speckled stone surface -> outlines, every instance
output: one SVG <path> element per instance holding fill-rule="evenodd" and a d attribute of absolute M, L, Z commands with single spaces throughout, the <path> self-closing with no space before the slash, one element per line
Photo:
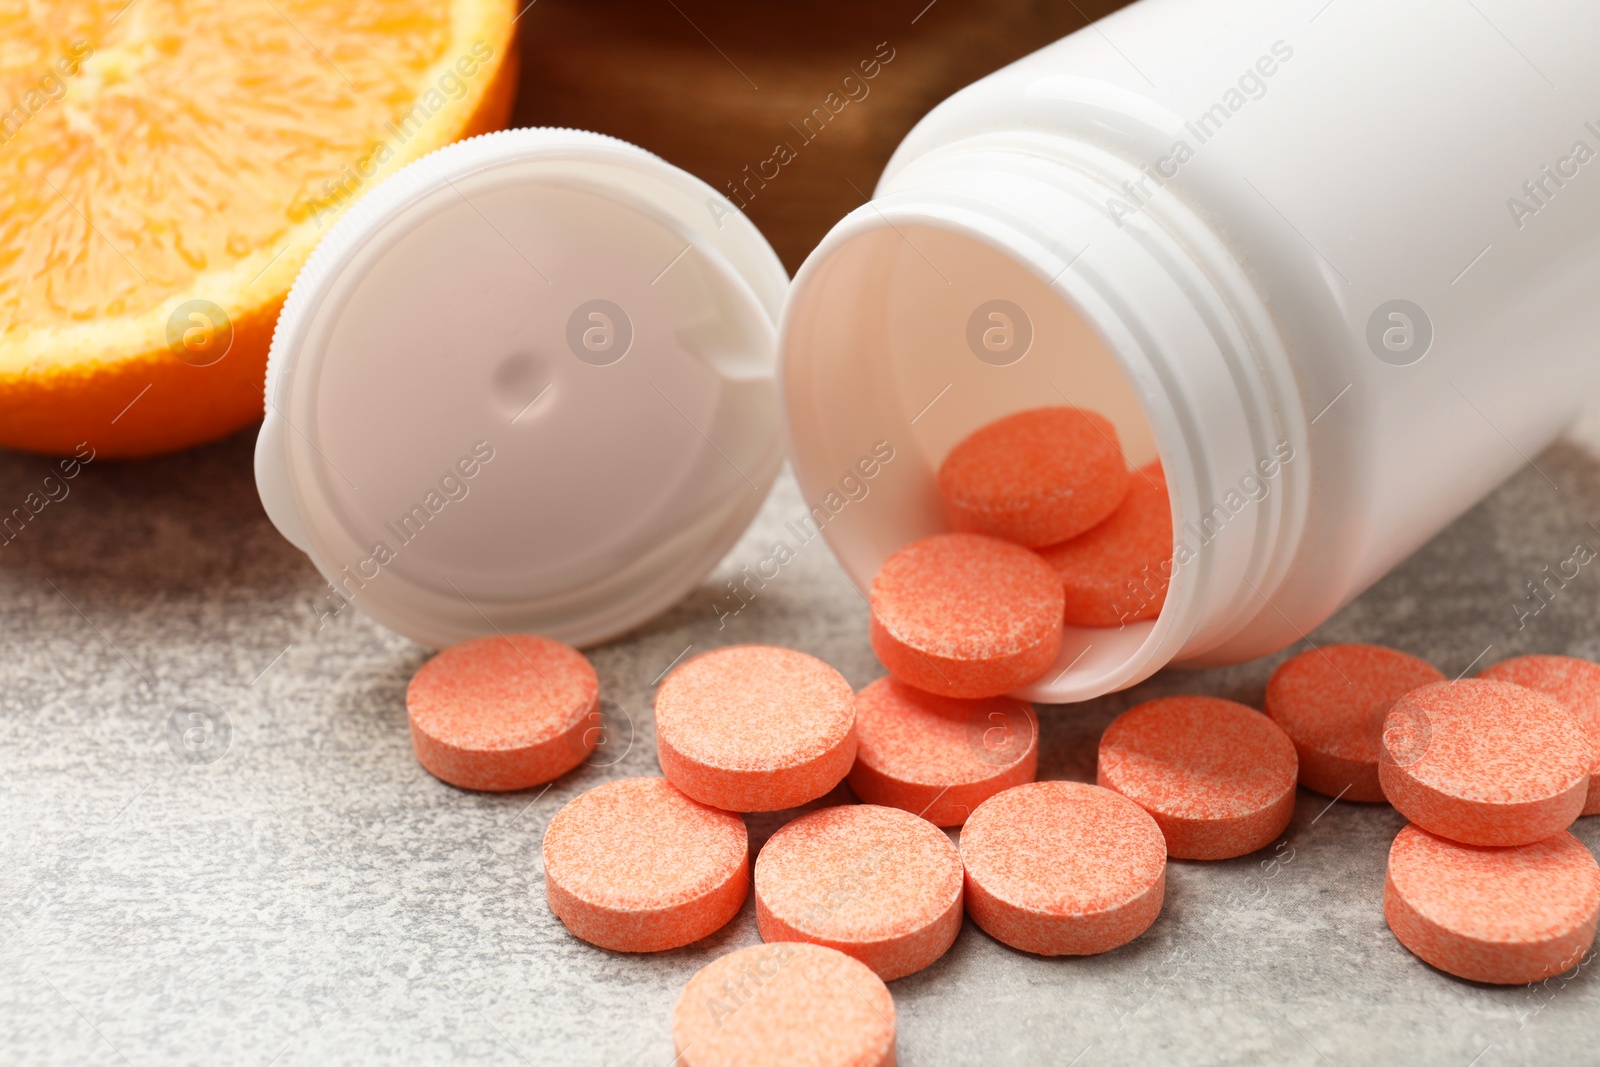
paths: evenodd
<path fill-rule="evenodd" d="M 752 902 L 718 935 L 651 958 L 611 954 L 571 938 L 544 904 L 541 830 L 566 799 L 608 779 L 655 773 L 651 684 L 680 655 L 738 641 L 785 644 L 822 657 L 859 687 L 882 673 L 868 645 L 866 605 L 816 539 L 719 630 L 723 581 L 768 553 L 784 522 L 805 510 L 786 475 L 753 530 L 700 590 L 629 638 L 594 652 L 609 733 L 588 764 L 545 789 L 508 795 L 466 794 L 431 778 L 411 755 L 403 696 L 424 651 L 348 610 L 317 626 L 318 575 L 263 517 L 250 477 L 251 433 L 186 455 L 134 464 L 93 463 L 0 554 L 0 1061 L 10 1064 L 670 1064 L 672 1007 L 688 978 L 717 955 L 757 942 Z M 1402 819 L 1387 808 L 1339 803 L 1302 791 L 1285 838 L 1253 856 L 1216 863 L 1171 863 L 1164 912 L 1144 937 L 1103 957 L 1046 959 L 1015 954 L 967 923 L 946 956 L 894 985 L 901 1064 L 1337 1064 L 1388 1061 L 1453 1067 L 1594 1062 L 1600 993 L 1592 967 L 1537 988 L 1474 986 L 1428 968 L 1395 942 L 1381 916 L 1385 858 Z M 1600 538 L 1600 453 L 1568 442 L 1555 446 L 1311 637 L 1394 644 L 1456 673 L 1532 650 L 1600 658 L 1600 567 L 1589 566 L 1520 630 L 1526 582 Z M 1259 705 L 1270 670 L 1300 647 L 1234 669 L 1164 673 L 1131 691 L 1075 707 L 1041 707 L 1040 777 L 1092 781 L 1098 734 L 1119 711 L 1154 696 L 1199 691 Z M 39 457 L 0 455 L 0 504 L 7 510 L 37 488 L 49 465 Z M 1584 844 L 1600 847 L 1600 817 L 1573 827 Z M 764 815 L 750 820 L 756 842 L 778 825 Z"/>

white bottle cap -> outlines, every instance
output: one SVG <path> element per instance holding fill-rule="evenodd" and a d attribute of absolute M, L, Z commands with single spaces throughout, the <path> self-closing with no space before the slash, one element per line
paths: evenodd
<path fill-rule="evenodd" d="M 432 647 L 496 632 L 537 632 L 582 645 L 615 637 L 671 605 L 702 579 L 748 526 L 780 468 L 783 448 L 774 378 L 775 325 L 789 279 L 771 248 L 744 215 L 711 187 L 639 148 L 599 135 L 553 129 L 520 129 L 478 137 L 443 148 L 398 172 L 352 206 L 316 247 L 284 304 L 268 360 L 265 419 L 255 452 L 257 485 L 269 517 L 333 585 L 321 614 L 352 606 L 400 633 Z"/>

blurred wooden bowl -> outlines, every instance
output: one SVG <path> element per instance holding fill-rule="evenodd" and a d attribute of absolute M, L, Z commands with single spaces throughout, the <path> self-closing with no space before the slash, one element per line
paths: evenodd
<path fill-rule="evenodd" d="M 1123 5 L 1117 0 L 891 0 L 879 3 L 724 0 L 536 0 L 520 17 L 521 86 L 512 124 L 566 126 L 606 133 L 645 147 L 738 199 L 792 272 L 833 224 L 867 197 L 895 146 L 924 113 L 955 90 Z"/>

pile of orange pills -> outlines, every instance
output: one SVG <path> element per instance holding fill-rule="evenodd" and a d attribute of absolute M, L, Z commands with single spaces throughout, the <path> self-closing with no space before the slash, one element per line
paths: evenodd
<path fill-rule="evenodd" d="M 1310 649 L 1287 660 L 1271 675 L 1265 694 L 1265 712 L 1293 741 L 1298 755 L 1300 785 L 1327 796 L 1358 802 L 1380 802 L 1385 799 L 1379 777 L 1379 750 L 1384 718 L 1396 700 L 1413 689 L 1446 679 L 1436 668 L 1422 660 L 1396 650 L 1366 644 L 1338 644 Z"/>
<path fill-rule="evenodd" d="M 654 707 L 660 777 L 614 780 L 576 796 L 552 818 L 542 844 L 548 906 L 576 937 L 613 952 L 657 952 L 687 945 L 724 927 L 752 900 L 762 943 L 708 964 L 684 989 L 671 1024 L 682 1064 L 786 1063 L 892 1065 L 895 1061 L 894 1002 L 885 983 L 933 966 L 958 938 L 964 916 L 1003 945 L 1044 956 L 1107 953 L 1138 937 L 1160 918 L 1169 860 L 1218 861 L 1250 854 L 1282 838 L 1294 813 L 1297 785 L 1346 802 L 1389 803 L 1410 820 L 1390 850 L 1380 906 L 1396 939 L 1422 960 L 1456 976 L 1491 983 L 1533 983 L 1573 967 L 1593 945 L 1600 911 L 1600 865 L 1567 829 L 1579 815 L 1600 813 L 1600 665 L 1564 656 L 1520 656 L 1454 682 L 1417 657 L 1367 644 L 1315 646 L 1284 661 L 1267 682 L 1264 711 L 1213 696 L 1176 696 L 1136 704 L 1111 722 L 1098 742 L 1096 782 L 1036 781 L 1041 725 L 1030 703 L 1012 696 L 1054 668 L 1066 627 L 1118 627 L 1159 616 L 1172 556 L 1173 519 L 1162 466 L 1128 469 L 1111 423 L 1093 412 L 1058 406 L 1011 414 L 958 442 L 937 473 L 951 531 L 908 544 L 886 558 L 870 589 L 870 640 L 888 675 L 855 692 L 833 667 L 799 651 L 751 644 L 718 648 L 677 665 L 658 686 Z M 417 759 L 439 779 L 470 790 L 513 790 L 549 782 L 581 763 L 598 736 L 599 678 L 582 653 L 546 638 L 517 635 L 480 639 L 443 651 L 415 674 L 406 698 Z M 844 782 L 861 802 L 814 809 L 788 821 L 753 856 L 744 813 L 786 811 L 826 796 Z M 1138 581 L 1148 593 L 1130 608 L 1123 590 Z"/>
<path fill-rule="evenodd" d="M 872 683 L 856 694 L 857 759 L 847 779 L 852 792 L 863 802 L 902 808 L 938 826 L 961 826 L 979 804 L 1007 788 L 1033 781 L 1037 772 L 1038 722 L 1031 704 L 1008 696 L 965 701 L 931 694 L 887 676 Z"/>
<path fill-rule="evenodd" d="M 1165 473 L 1158 461 L 1130 471 L 1112 423 L 1095 412 L 1059 405 L 1017 412 L 981 427 L 954 445 L 939 467 L 937 485 L 952 532 L 906 544 L 883 563 L 871 586 L 871 641 L 882 664 L 901 682 L 938 695 L 974 700 L 1015 691 L 1045 676 L 1054 667 L 1066 627 L 1117 628 L 1158 617 L 1164 604 L 1174 556 L 1172 513 Z"/>
<path fill-rule="evenodd" d="M 1029 547 L 1052 545 L 1077 537 L 1109 518 L 1120 506 L 1128 490 L 1130 478 L 1113 425 L 1101 415 L 1081 409 L 1061 406 L 1033 409 L 1006 416 L 974 431 L 949 451 L 938 472 L 939 489 L 953 530 L 982 533 Z"/>

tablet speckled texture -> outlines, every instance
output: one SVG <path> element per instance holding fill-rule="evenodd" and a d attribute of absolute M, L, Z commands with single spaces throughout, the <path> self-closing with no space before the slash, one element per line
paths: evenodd
<path fill-rule="evenodd" d="M 546 877 L 546 900 L 575 936 L 617 952 L 651 952 L 681 947 L 717 931 L 737 913 L 747 894 L 749 882 L 749 842 L 743 821 L 735 814 L 708 807 L 685 796 L 664 778 L 646 777 L 607 782 L 574 798 L 552 818 L 543 836 L 542 855 Z"/>
<path fill-rule="evenodd" d="M 932 963 L 952 945 L 962 922 L 963 867 L 957 849 L 938 827 L 908 811 L 872 804 L 844 804 L 813 812 L 787 824 L 764 844 L 754 870 L 757 923 L 764 940 L 808 942 L 830 946 L 867 964 L 884 982 L 908 975 Z"/>
<path fill-rule="evenodd" d="M 547 787 L 505 795 L 463 793 L 430 777 L 410 752 L 403 692 L 427 653 L 345 608 L 331 615 L 322 580 L 262 516 L 251 479 L 249 434 L 189 454 L 134 464 L 92 463 L 0 553 L 0 1038 L 9 1062 L 62 1065 L 463 1063 L 664 1066 L 673 1061 L 672 1010 L 689 978 L 718 955 L 759 942 L 751 900 L 728 926 L 696 945 L 648 957 L 616 956 L 572 938 L 543 900 L 542 829 L 568 799 L 608 780 L 656 774 L 650 684 L 673 663 L 721 644 L 786 644 L 829 661 L 858 689 L 882 674 L 867 641 L 867 611 L 820 540 L 797 546 L 783 525 L 806 510 L 786 475 L 749 534 L 696 593 L 625 640 L 589 653 L 600 675 L 605 735 L 583 766 Z M 902 1065 L 1068 1064 L 1346 1064 L 1385 1058 L 1415 1067 L 1592 1061 L 1600 988 L 1590 970 L 1532 988 L 1474 986 L 1428 968 L 1394 940 L 1381 911 L 1387 854 L 1405 820 L 1386 806 L 1345 804 L 1301 790 L 1289 830 L 1260 853 L 1212 863 L 1170 862 L 1162 915 L 1137 941 L 1100 957 L 1043 959 L 1009 951 L 966 922 L 952 949 L 927 969 L 891 983 Z M 1600 548 L 1600 457 L 1567 442 L 1551 449 L 1310 637 L 1317 642 L 1368 641 L 1404 649 L 1456 676 L 1519 653 L 1546 651 L 1600 659 L 1600 568 L 1590 565 L 1534 615 L 1523 584 L 1585 543 Z M 1136 688 L 1076 707 L 1040 706 L 1039 777 L 1092 782 L 1098 734 L 1122 710 L 1154 697 L 1195 691 L 1260 706 L 1267 677 L 1304 643 L 1261 661 L 1222 670 L 1164 673 Z M 724 583 L 771 553 L 786 538 L 795 556 L 719 629 Z M 18 507 L 50 467 L 42 457 L 0 454 L 0 509 Z M 1600 819 L 1582 818 L 1571 833 L 1600 848 Z"/>

